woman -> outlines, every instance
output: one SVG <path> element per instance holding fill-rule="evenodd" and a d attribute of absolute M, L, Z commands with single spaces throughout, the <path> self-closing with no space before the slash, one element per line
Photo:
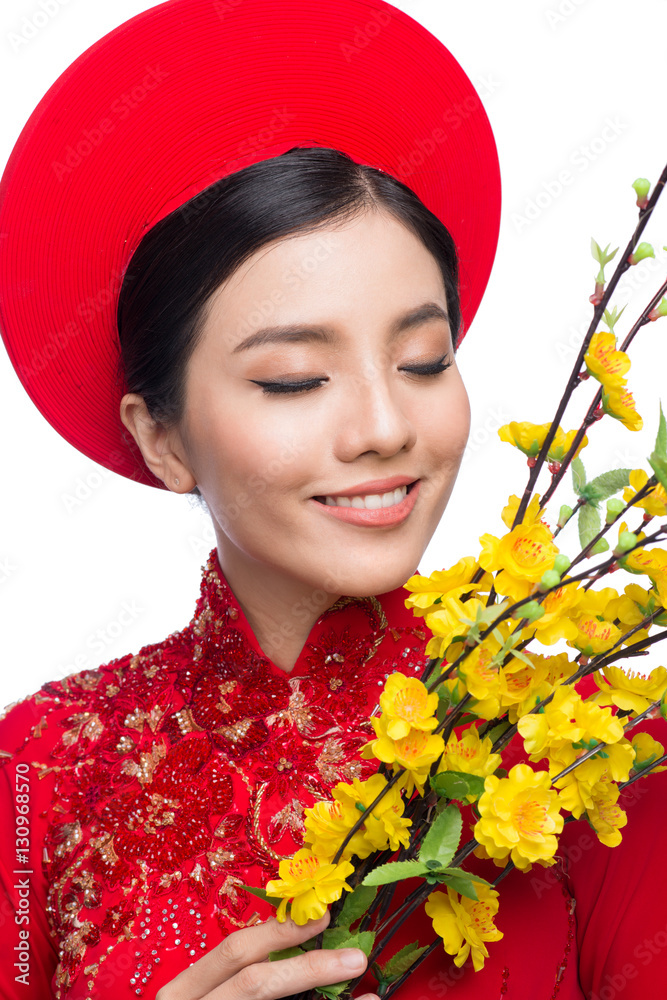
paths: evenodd
<path fill-rule="evenodd" d="M 281 997 L 360 974 L 366 961 L 361 952 L 316 952 L 269 965 L 267 952 L 306 940 L 326 926 L 327 918 L 305 928 L 277 924 L 242 885 L 262 885 L 301 841 L 303 810 L 336 784 L 368 769 L 357 756 L 381 685 L 389 671 L 422 672 L 426 637 L 405 605 L 402 584 L 413 572 L 446 506 L 467 440 L 470 410 L 454 353 L 479 301 L 493 256 L 498 209 L 489 126 L 478 104 L 466 137 L 486 141 L 487 190 L 474 217 L 454 186 L 450 213 L 459 251 L 441 220 L 392 175 L 322 143 L 304 143 L 300 123 L 288 122 L 297 145 L 251 152 L 252 162 L 203 185 L 210 163 L 200 156 L 193 192 L 187 151 L 205 146 L 195 125 L 168 162 L 181 133 L 160 122 L 143 146 L 132 144 L 156 115 L 150 97 L 171 74 L 169 100 L 183 88 L 173 51 L 198 37 L 202 81 L 219 50 L 201 30 L 212 25 L 210 5 L 178 0 L 126 28 L 71 71 L 72 88 L 115 55 L 142 68 L 142 97 L 112 85 L 144 111 L 125 126 L 97 112 L 113 104 L 96 94 L 83 140 L 74 129 L 73 155 L 40 154 L 64 195 L 42 191 L 46 208 L 67 207 L 67 218 L 45 211 L 33 224 L 63 249 L 30 286 L 25 252 L 3 258 L 3 334 L 17 369 L 69 441 L 139 482 L 202 495 L 214 521 L 216 544 L 205 567 L 195 614 L 188 628 L 138 652 L 51 684 L 9 710 L 1 724 L 3 829 L 17 829 L 16 842 L 2 856 L 4 993 L 8 996 L 196 998 Z M 576 928 L 570 884 L 560 868 L 551 876 L 506 878 L 504 937 L 482 973 L 458 969 L 439 954 L 410 981 L 405 997 L 459 995 L 571 996 L 642 976 L 616 972 L 615 957 L 597 962 L 612 934 L 587 942 L 585 933 L 602 911 L 585 893 L 592 886 L 603 897 L 600 872 L 610 858 L 577 831 L 569 859 L 573 879 L 585 868 L 596 876 L 582 881 L 583 922 Z M 416 29 L 382 3 L 322 4 L 331 21 L 317 38 L 319 63 L 342 42 L 330 33 L 374 12 L 386 38 Z M 18 231 L 18 185 L 40 153 L 27 136 L 4 180 L 2 230 L 18 247 L 34 246 L 35 232 Z M 54 364 L 27 366 L 17 315 L 27 322 L 26 288 L 33 306 L 69 321 L 54 340 L 42 331 L 37 358 Z M 247 11 L 224 12 L 225 27 L 255 51 L 271 3 L 247 0 Z M 149 31 L 154 45 L 173 27 L 170 62 L 145 63 Z M 279 12 L 290 32 L 311 22 L 296 2 Z M 429 163 L 415 180 L 445 215 L 438 184 L 429 189 Z M 637 903 L 625 899 L 615 931 L 627 936 Z M 648 917 L 642 905 L 644 931 L 656 947 L 663 913 Z M 156 197 L 136 168 L 142 157 L 155 173 Z M 385 156 L 396 159 L 412 147 L 406 134 Z M 128 201 L 107 217 L 96 200 L 112 206 L 119 190 Z M 116 382 L 107 352 L 118 333 Z M 480 231 L 488 236 L 484 251 L 471 254 Z M 173 115 L 192 113 L 200 102 L 182 103 Z M 411 932 L 429 941 L 428 921 Z M 306 58 L 302 38 L 290 50 Z"/>

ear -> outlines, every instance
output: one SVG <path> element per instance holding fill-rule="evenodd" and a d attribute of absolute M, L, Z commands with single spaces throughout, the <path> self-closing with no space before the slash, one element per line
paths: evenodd
<path fill-rule="evenodd" d="M 130 393 L 123 396 L 120 406 L 120 416 L 123 423 L 133 436 L 150 471 L 164 482 L 169 489 L 178 493 L 190 492 L 197 484 L 187 461 L 187 456 L 179 433 L 176 428 L 168 428 L 151 418 L 142 395 Z"/>

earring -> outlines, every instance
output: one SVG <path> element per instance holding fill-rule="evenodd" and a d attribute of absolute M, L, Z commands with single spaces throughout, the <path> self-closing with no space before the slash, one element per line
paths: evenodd
<path fill-rule="evenodd" d="M 179 480 L 180 479 L 176 478 L 174 480 L 175 485 L 179 485 Z"/>

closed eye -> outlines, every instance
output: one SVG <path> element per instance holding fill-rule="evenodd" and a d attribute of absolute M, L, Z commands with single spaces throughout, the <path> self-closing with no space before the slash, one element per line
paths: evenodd
<path fill-rule="evenodd" d="M 318 387 L 323 383 L 330 380 L 325 377 L 299 382 L 268 382 L 257 380 L 249 380 L 261 387 L 265 394 L 294 394 L 306 392 Z M 435 362 L 426 365 L 412 366 L 404 366 L 400 370 L 407 372 L 412 375 L 421 376 L 434 376 L 440 374 L 453 365 L 453 360 L 444 361 L 449 355 L 445 354 Z"/>

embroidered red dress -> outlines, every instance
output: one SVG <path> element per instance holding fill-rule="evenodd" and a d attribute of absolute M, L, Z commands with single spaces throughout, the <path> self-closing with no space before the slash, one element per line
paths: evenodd
<path fill-rule="evenodd" d="M 212 550 L 203 569 L 200 594 L 191 624 L 164 640 L 90 671 L 72 675 L 9 707 L 0 721 L 0 985 L 4 1000 L 125 1000 L 148 997 L 236 929 L 266 918 L 272 910 L 240 888 L 242 884 L 262 885 L 277 874 L 278 861 L 302 844 L 304 810 L 340 781 L 368 775 L 373 766 L 357 754 L 372 733 L 367 722 L 387 675 L 396 670 L 418 677 L 424 667 L 427 636 L 406 605 L 403 587 L 374 598 L 342 598 L 316 621 L 290 675 L 264 656 Z M 497 923 L 505 938 L 489 945 L 490 956 L 481 972 L 460 968 L 439 948 L 403 987 L 401 999 L 496 997 L 612 1000 L 653 995 L 653 983 L 667 956 L 667 904 L 662 869 L 667 813 L 667 773 L 646 778 L 624 793 L 629 819 L 620 848 L 603 848 L 585 822 L 569 824 L 563 838 L 563 861 L 553 868 L 510 874 L 502 883 Z M 427 917 L 417 914 L 394 940 L 391 951 L 418 937 L 426 945 L 434 938 Z"/>

